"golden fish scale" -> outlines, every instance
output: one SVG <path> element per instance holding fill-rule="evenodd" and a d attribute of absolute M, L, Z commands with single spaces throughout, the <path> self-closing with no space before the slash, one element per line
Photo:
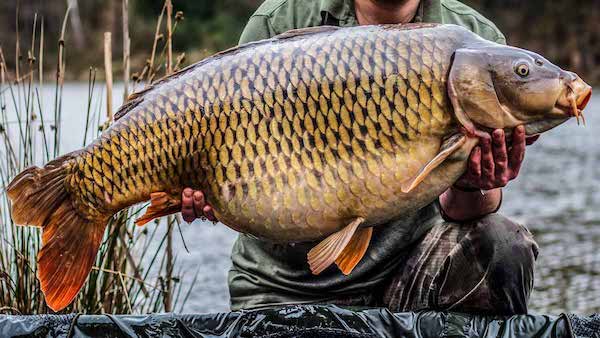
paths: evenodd
<path fill-rule="evenodd" d="M 364 216 L 371 225 L 383 221 L 395 212 L 401 183 L 418 170 L 439 148 L 442 138 L 454 126 L 446 93 L 445 80 L 451 56 L 461 40 L 462 30 L 432 28 L 410 30 L 372 28 L 327 32 L 260 43 L 212 58 L 150 89 L 135 106 L 78 157 L 67 187 L 75 195 L 79 210 L 91 217 L 112 212 L 149 198 L 151 192 L 167 191 L 177 198 L 186 185 L 205 190 L 221 221 L 241 231 L 276 240 L 306 240 L 319 238 L 343 227 L 354 217 Z"/>

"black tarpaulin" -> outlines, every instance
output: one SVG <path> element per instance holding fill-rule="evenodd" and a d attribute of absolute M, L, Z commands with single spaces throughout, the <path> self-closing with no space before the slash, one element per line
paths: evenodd
<path fill-rule="evenodd" d="M 525 315 L 506 317 L 481 316 L 457 313 L 428 311 L 412 313 L 392 313 L 385 309 L 369 309 L 354 311 L 334 306 L 299 305 L 273 309 L 210 314 L 99 315 L 50 315 L 20 316 L 6 315 L 0 316 L 0 337 L 185 337 L 265 337 L 274 338 L 297 337 L 404 337 L 424 338 L 429 337 L 501 337 L 505 338 L 530 337 L 600 337 L 600 316 L 581 317 L 574 315 Z"/>

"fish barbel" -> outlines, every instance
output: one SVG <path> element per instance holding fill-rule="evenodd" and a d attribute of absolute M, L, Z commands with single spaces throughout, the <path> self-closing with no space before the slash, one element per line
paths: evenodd
<path fill-rule="evenodd" d="M 14 223 L 43 227 L 43 246 L 38 255 L 39 277 L 48 306 L 57 311 L 68 305 L 82 286 L 92 266 L 109 218 L 120 210 L 148 199 L 152 203 L 137 224 L 180 211 L 183 188 L 203 189 L 219 220 L 233 229 L 272 241 L 295 242 L 324 239 L 307 255 L 309 267 L 316 275 L 335 262 L 346 275 L 358 264 L 368 247 L 373 227 L 415 211 L 432 202 L 464 173 L 468 156 L 475 145 L 493 129 L 524 125 L 529 136 L 543 132 L 575 116 L 581 116 L 592 89 L 573 73 L 563 71 L 535 53 L 486 41 L 460 26 L 423 24 L 371 26 L 349 28 L 319 27 L 288 32 L 269 40 L 247 44 L 215 55 L 162 80 L 132 96 L 117 114 L 114 124 L 87 147 L 55 159 L 42 168 L 30 167 L 17 176 L 8 187 Z"/>

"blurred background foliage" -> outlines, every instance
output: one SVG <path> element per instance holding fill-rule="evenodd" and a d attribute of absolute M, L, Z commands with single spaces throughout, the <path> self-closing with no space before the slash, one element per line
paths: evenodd
<path fill-rule="evenodd" d="M 546 1 L 542 0 L 465 0 L 464 2 L 478 10 L 497 24 L 507 37 L 510 44 L 527 48 L 541 53 L 552 61 L 579 73 L 591 82 L 600 83 L 600 69 L 594 69 L 600 60 L 600 0 L 580 0 L 576 2 L 565 0 Z M 8 64 L 13 63 L 15 58 L 15 44 L 18 18 L 20 36 L 30 38 L 35 14 L 44 19 L 46 41 L 57 41 L 61 25 L 68 3 L 77 5 L 71 12 L 67 29 L 67 60 L 70 65 L 70 72 L 66 77 L 71 80 L 87 78 L 87 70 L 90 65 L 100 67 L 102 63 L 102 31 L 112 31 L 114 38 L 113 52 L 116 60 L 121 53 L 121 0 L 5 0 L 0 2 L 0 38 Z M 234 45 L 249 16 L 260 4 L 262 0 L 174 0 L 174 10 L 183 12 L 185 19 L 177 28 L 174 43 L 175 51 L 186 53 L 186 63 L 195 62 L 207 55 Z M 140 55 L 146 55 L 152 46 L 156 20 L 163 6 L 163 0 L 130 0 L 130 22 L 133 71 L 140 69 L 146 60 Z M 56 44 L 48 44 L 45 70 L 53 69 L 53 55 L 57 48 Z M 118 60 L 115 71 L 119 68 Z"/>
<path fill-rule="evenodd" d="M 103 32 L 110 30 L 113 34 L 113 54 L 115 62 L 115 73 L 120 71 L 120 56 L 122 52 L 122 17 L 121 0 L 2 0 L 0 4 L 0 41 L 9 66 L 14 65 L 17 31 L 20 35 L 22 44 L 31 40 L 33 23 L 37 12 L 38 20 L 44 17 L 45 41 L 51 41 L 46 46 L 45 69 L 55 73 L 57 45 L 62 22 L 69 3 L 72 7 L 67 24 L 66 40 L 68 69 L 67 80 L 87 80 L 89 66 L 101 68 L 103 64 Z M 182 11 L 185 19 L 178 25 L 173 43 L 175 51 L 186 53 L 186 63 L 195 62 L 212 53 L 235 45 L 246 21 L 262 1 L 258 0 L 173 0 L 174 11 Z M 156 23 L 164 4 L 164 0 L 129 0 L 129 17 L 132 57 L 132 72 L 141 69 L 151 50 L 156 28 Z M 25 60 L 28 56 L 23 54 L 29 46 L 22 46 L 20 57 Z"/>

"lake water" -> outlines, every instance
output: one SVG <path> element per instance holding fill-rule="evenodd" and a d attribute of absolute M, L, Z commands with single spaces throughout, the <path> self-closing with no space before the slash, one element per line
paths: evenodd
<path fill-rule="evenodd" d="M 564 311 L 581 313 L 600 312 L 600 191 L 600 94 L 593 98 L 586 111 L 587 127 L 581 127 L 572 121 L 546 134 L 534 145 L 528 148 L 524 166 L 518 179 L 512 182 L 505 192 L 503 205 L 500 212 L 528 226 L 534 234 L 540 246 L 540 254 L 537 264 L 535 288 L 530 304 L 533 311 L 559 314 Z M 179 267 L 190 272 L 184 283 L 189 283 L 194 271 L 200 270 L 197 284 L 184 310 L 188 312 L 228 311 L 227 272 L 230 266 L 229 255 L 232 244 L 237 235 L 226 226 L 197 221 L 190 225 L 182 224 L 183 234 L 190 252 L 185 252 L 179 236 L 175 236 L 177 247 L 177 258 Z M 61 153 L 81 147 L 86 116 L 88 91 L 88 84 L 66 84 L 64 91 Z M 43 104 L 46 111 L 52 111 L 53 89 L 48 86 L 43 93 Z M 93 111 L 103 110 L 103 102 L 99 100 L 100 87 L 96 87 L 96 98 L 92 102 Z M 114 103 L 115 110 L 120 104 L 121 100 L 118 96 Z M 121 87 L 117 86 L 114 93 L 121 93 Z"/>

